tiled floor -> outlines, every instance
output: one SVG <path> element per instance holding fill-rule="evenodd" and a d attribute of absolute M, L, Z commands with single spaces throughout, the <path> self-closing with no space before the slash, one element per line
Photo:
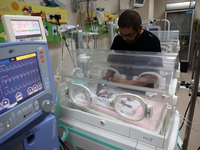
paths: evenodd
<path fill-rule="evenodd" d="M 188 150 L 197 150 L 200 146 L 200 98 L 197 98 L 197 102 L 196 104 L 195 111 L 194 115 L 193 120 L 194 123 L 192 125 L 190 135 L 188 147 Z M 182 117 L 183 116 L 184 116 L 185 111 L 190 100 L 191 100 L 191 96 L 189 96 L 189 90 L 187 89 L 180 88 L 180 89 L 177 94 L 178 96 L 178 100 L 177 109 Z M 186 83 L 190 83 L 192 74 L 192 71 L 188 71 L 187 73 L 181 73 L 181 80 L 185 81 Z M 186 125 L 183 125 L 182 130 L 181 128 L 179 136 L 183 143 L 184 140 L 185 132 Z M 68 148 L 71 150 L 75 149 L 70 145 L 72 144 L 67 144 Z M 180 148 L 178 147 L 177 149 L 179 150 Z M 79 148 L 78 150 L 80 150 Z"/>

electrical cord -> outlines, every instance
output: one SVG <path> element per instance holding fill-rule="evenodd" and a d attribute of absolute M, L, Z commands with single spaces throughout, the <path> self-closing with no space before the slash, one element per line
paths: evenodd
<path fill-rule="evenodd" d="M 59 139 L 59 141 L 61 145 L 64 149 L 65 150 L 69 150 L 69 149 L 64 143 L 61 139 L 62 138 L 58 137 Z"/>

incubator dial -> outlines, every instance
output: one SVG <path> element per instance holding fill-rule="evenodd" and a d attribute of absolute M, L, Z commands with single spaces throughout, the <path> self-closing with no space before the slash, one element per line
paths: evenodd
<path fill-rule="evenodd" d="M 42 110 L 45 112 L 50 112 L 51 108 L 51 101 L 49 100 L 44 100 L 42 103 Z"/>

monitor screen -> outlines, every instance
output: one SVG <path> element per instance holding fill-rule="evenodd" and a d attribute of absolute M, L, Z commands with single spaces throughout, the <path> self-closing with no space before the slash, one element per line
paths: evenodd
<path fill-rule="evenodd" d="M 161 31 L 161 26 L 155 25 L 149 25 L 151 26 L 146 26 L 145 29 L 149 31 Z"/>
<path fill-rule="evenodd" d="M 135 8 L 139 8 L 144 6 L 145 0 L 133 0 L 133 7 Z"/>
<path fill-rule="evenodd" d="M 135 3 L 142 4 L 144 3 L 144 0 L 136 0 Z"/>
<path fill-rule="evenodd" d="M 40 27 L 39 22 L 40 21 L 34 20 L 21 20 L 23 21 L 17 20 L 11 20 L 11 23 L 13 28 L 14 34 L 16 38 L 17 41 L 23 41 L 38 40 L 42 40 L 42 36 Z"/>
<path fill-rule="evenodd" d="M 149 28 L 149 31 L 160 31 L 160 29 L 158 28 Z"/>
<path fill-rule="evenodd" d="M 0 87 L 0 115 L 13 108 L 19 104 L 25 101 L 44 90 L 41 78 L 41 76 L 38 64 L 37 58 L 37 54 L 35 53 L 31 53 L 29 54 L 28 54 L 11 58 L 2 60 L 0 60 L 0 80 L 1 78 Z"/>

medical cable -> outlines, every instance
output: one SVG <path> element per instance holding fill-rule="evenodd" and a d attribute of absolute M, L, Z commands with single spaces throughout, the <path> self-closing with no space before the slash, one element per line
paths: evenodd
<path fill-rule="evenodd" d="M 65 37 L 64 40 L 65 38 L 65 43 L 70 57 L 73 63 L 74 67 L 76 67 L 75 63 L 70 52 L 69 47 L 67 43 Z"/>
<path fill-rule="evenodd" d="M 67 140 L 66 139 L 71 143 L 75 150 L 77 150 L 76 146 L 69 136 L 68 137 L 69 133 L 69 129 L 66 125 L 62 124 L 57 124 L 57 126 L 64 129 L 65 131 L 64 130 L 63 135 L 61 139 L 63 141 Z"/>
<path fill-rule="evenodd" d="M 174 114 L 177 116 L 182 120 L 184 119 L 184 122 L 187 122 L 185 121 L 195 124 L 200 124 L 200 122 L 192 122 L 185 118 L 185 120 L 184 118 L 185 117 L 178 113 Z"/>
<path fill-rule="evenodd" d="M 186 125 L 187 126 L 200 134 L 200 131 L 199 131 L 195 129 L 189 125 L 188 125 L 187 121 L 184 121 Z M 175 113 L 176 116 L 180 118 L 181 122 L 182 121 L 184 120 L 179 116 L 180 115 Z M 199 122 L 199 124 L 200 124 L 200 123 Z"/>
<path fill-rule="evenodd" d="M 57 68 L 56 72 L 58 73 L 56 74 L 61 74 L 62 67 L 63 61 L 61 61 Z M 64 59 L 65 61 L 65 57 L 68 55 L 66 54 L 65 54 Z"/>
<path fill-rule="evenodd" d="M 69 150 L 69 149 L 64 143 L 59 136 L 60 147 L 61 145 L 62 149 L 67 150 L 65 149 Z"/>
<path fill-rule="evenodd" d="M 186 119 L 181 115 L 180 114 L 175 112 L 174 115 L 180 118 L 180 120 L 184 122 L 186 125 L 187 126 L 200 134 L 200 131 L 197 130 L 187 124 L 187 122 L 189 122 L 193 124 L 200 124 L 200 122 L 192 122 Z M 179 131 L 180 131 L 180 130 L 179 129 Z"/>
<path fill-rule="evenodd" d="M 175 112 L 175 114 L 174 113 L 174 111 L 172 110 L 170 111 L 175 115 L 179 117 L 179 118 L 185 122 L 188 122 L 194 124 L 199 124 L 200 126 L 200 122 L 194 122 L 190 121 L 187 119 L 186 119 L 185 115 L 186 117 L 186 113 L 184 116 L 179 113 Z M 175 104 L 174 106 L 176 106 Z M 189 105 L 189 104 L 188 103 L 188 105 Z"/>
<path fill-rule="evenodd" d="M 189 102 L 184 115 L 183 121 L 179 129 L 179 132 L 181 130 L 185 122 L 185 119 L 190 106 L 191 102 L 191 99 L 190 102 Z M 189 120 L 188 119 L 188 121 L 189 121 Z"/>
<path fill-rule="evenodd" d="M 70 49 L 69 51 L 69 45 L 67 44 L 65 36 L 62 36 L 60 32 L 59 32 L 61 39 L 61 52 L 62 50 L 61 55 L 61 61 L 62 63 L 64 59 L 63 56 L 63 52 L 64 54 L 63 50 L 64 52 L 63 47 L 62 39 L 63 39 L 65 43 L 65 47 L 66 46 L 70 57 L 74 65 L 75 68 L 76 66 L 70 52 L 69 53 Z"/>

